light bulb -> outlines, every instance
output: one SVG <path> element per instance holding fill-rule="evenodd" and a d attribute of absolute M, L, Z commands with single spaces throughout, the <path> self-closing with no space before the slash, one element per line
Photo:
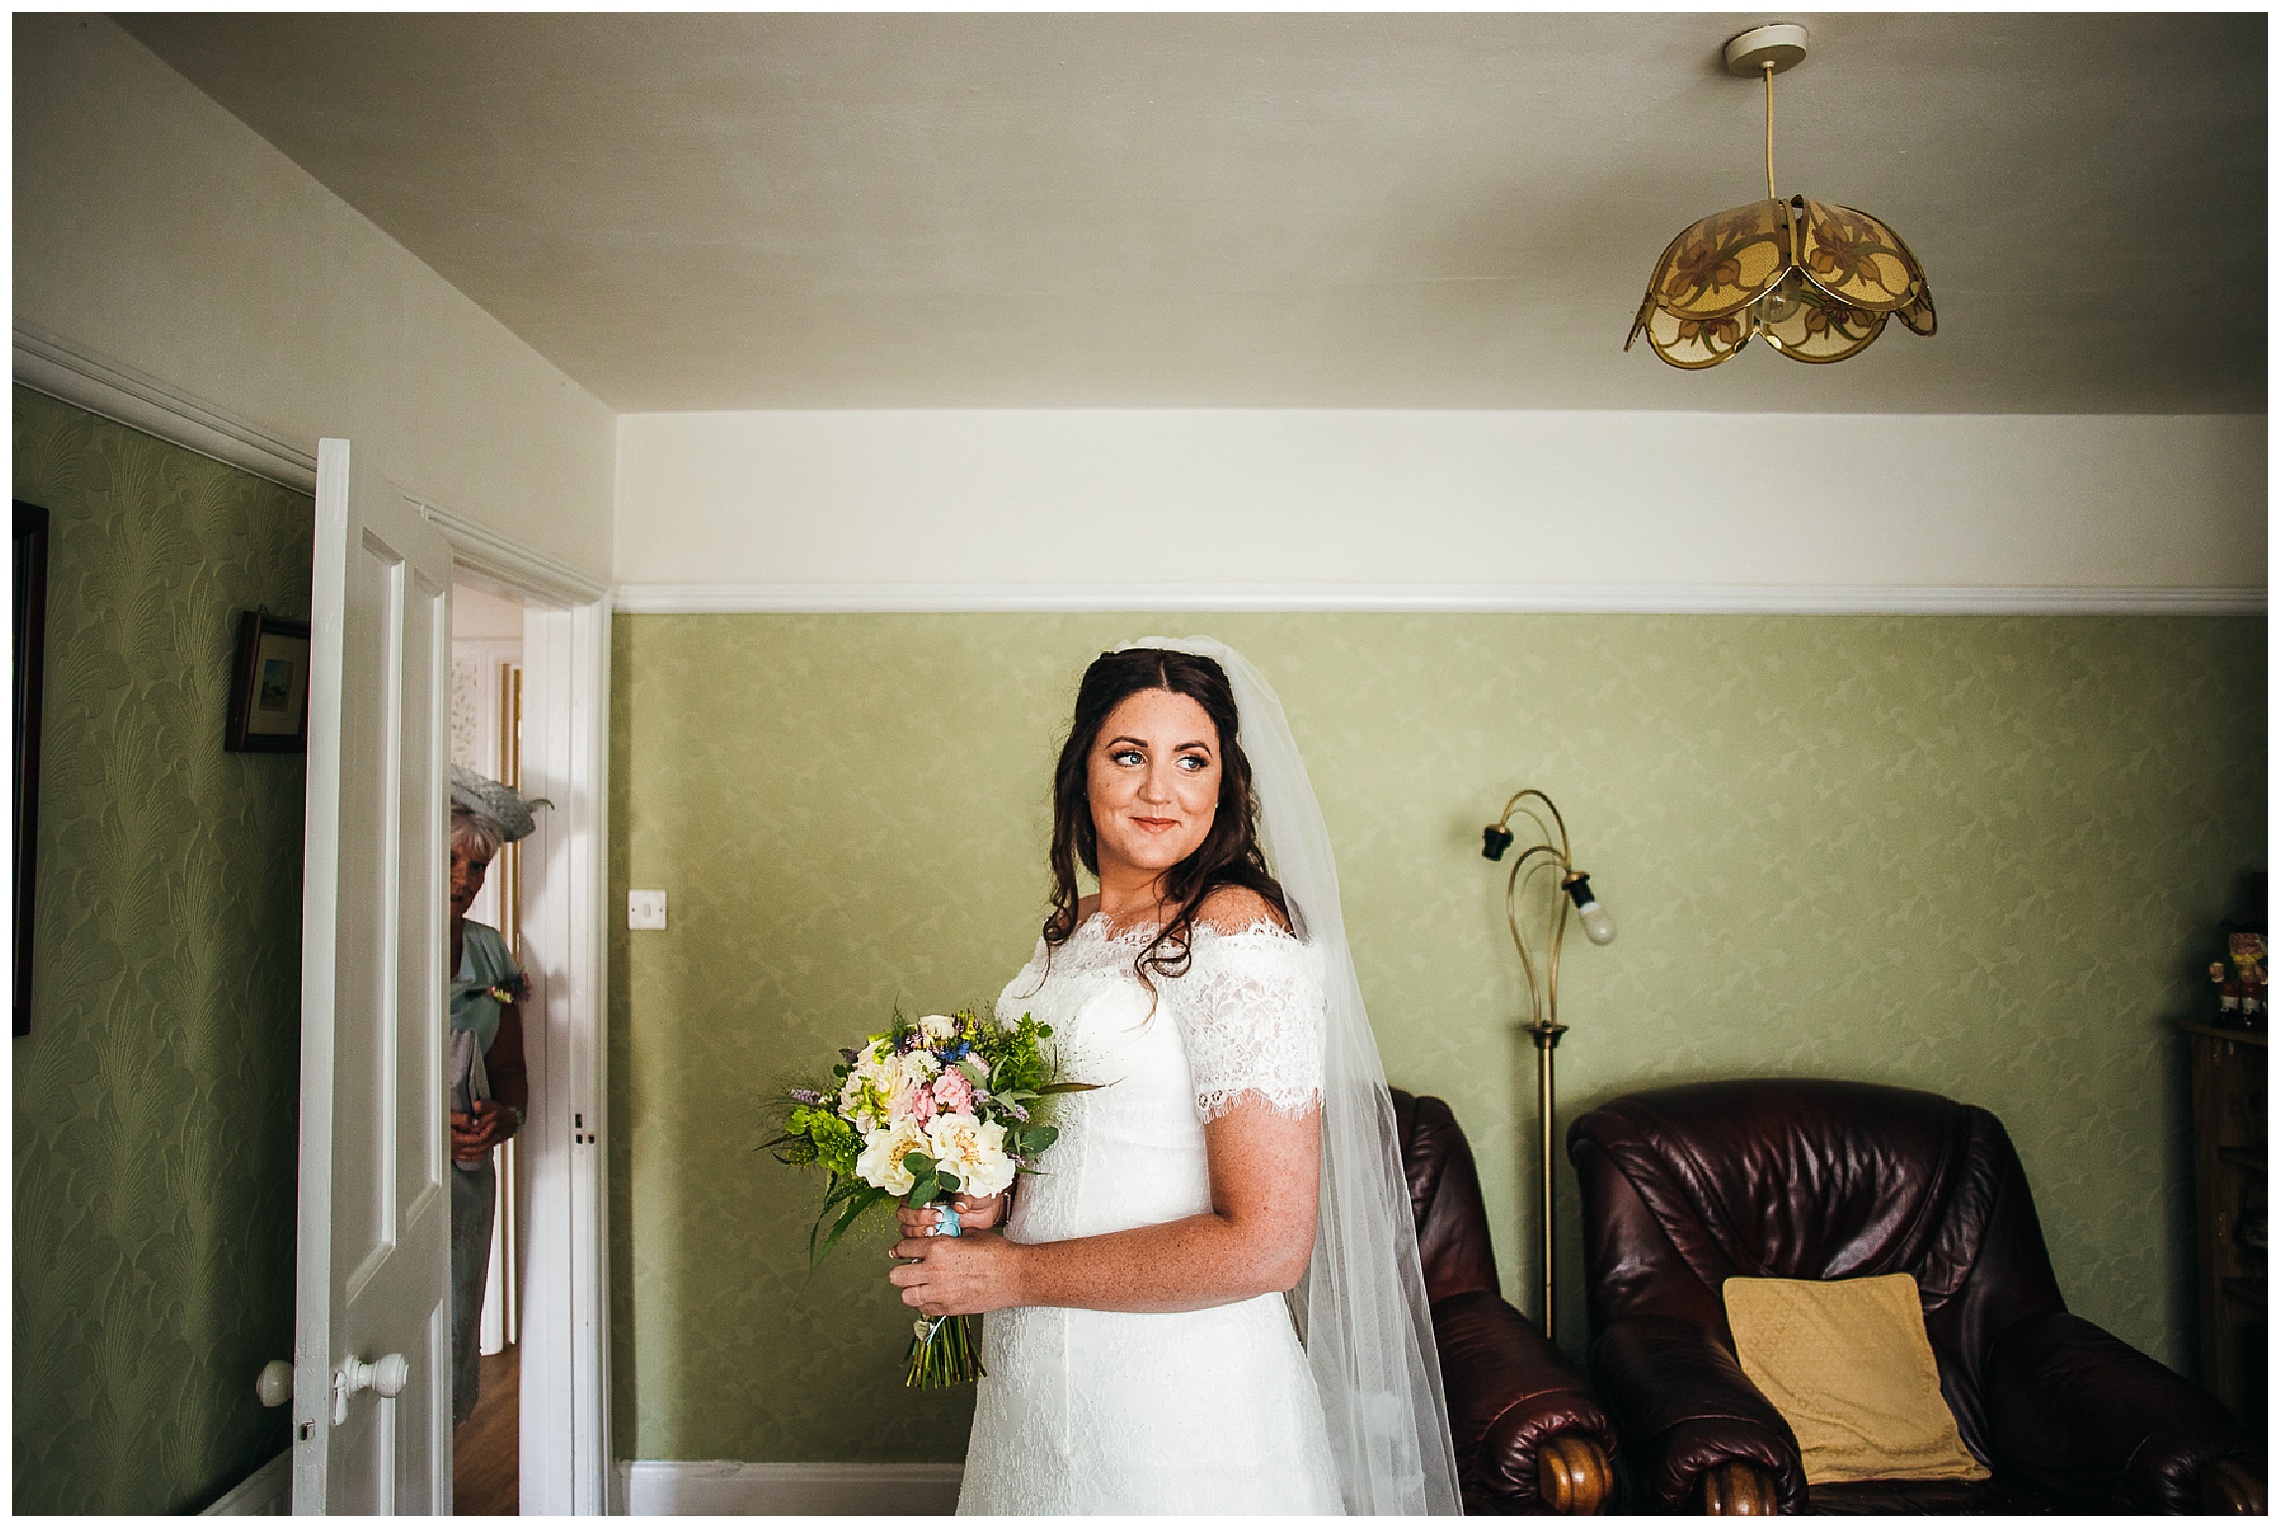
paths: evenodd
<path fill-rule="evenodd" d="M 1589 941 L 1602 946 L 1612 943 L 1616 936 L 1614 920 L 1597 900 L 1591 888 L 1588 875 L 1576 871 L 1562 884 L 1578 911 L 1583 929 Z"/>

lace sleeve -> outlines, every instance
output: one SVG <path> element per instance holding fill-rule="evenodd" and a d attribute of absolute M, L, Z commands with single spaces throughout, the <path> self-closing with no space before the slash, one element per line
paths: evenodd
<path fill-rule="evenodd" d="M 1231 935 L 1198 929 L 1190 970 L 1170 986 L 1168 1005 L 1179 1026 L 1188 1057 L 1198 1118 L 1208 1123 L 1247 1099 L 1262 1100 L 1284 1115 L 1295 1116 L 1318 1106 L 1323 1094 L 1325 1001 L 1316 954 L 1309 946 L 1273 928 Z"/>

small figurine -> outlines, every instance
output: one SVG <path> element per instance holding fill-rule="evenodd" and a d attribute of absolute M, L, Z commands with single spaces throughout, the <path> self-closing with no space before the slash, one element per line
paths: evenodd
<path fill-rule="evenodd" d="M 2211 962 L 2208 969 L 2210 981 L 2218 987 L 2220 1022 L 2237 1023 L 2240 1017 L 2241 991 L 2239 982 L 2231 976 L 2224 961 Z"/>
<path fill-rule="evenodd" d="M 2263 934 L 2251 931 L 2229 933 L 2228 940 L 2229 953 L 2244 983 L 2260 986 L 2265 985 L 2265 939 Z"/>
<path fill-rule="evenodd" d="M 2228 935 L 2228 949 L 2239 990 L 2239 1013 L 2242 1023 L 2259 1028 L 2264 1021 L 2267 993 L 2265 937 L 2262 932 L 2236 931 Z"/>

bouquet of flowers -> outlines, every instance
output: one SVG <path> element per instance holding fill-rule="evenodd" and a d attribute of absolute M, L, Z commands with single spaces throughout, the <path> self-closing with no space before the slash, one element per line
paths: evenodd
<path fill-rule="evenodd" d="M 890 1029 L 841 1054 L 829 1086 L 791 1088 L 785 1129 L 766 1146 L 788 1165 L 821 1164 L 830 1174 L 823 1206 L 809 1239 L 810 1272 L 867 1212 L 899 1202 L 915 1208 L 935 1206 L 940 1235 L 960 1235 L 960 1222 L 949 1201 L 957 1193 L 982 1199 L 1002 1192 L 1056 1140 L 1057 1130 L 1034 1116 L 1041 1099 L 1091 1086 L 1056 1080 L 1041 1044 L 1053 1031 L 1029 1015 L 1007 1028 L 963 1011 L 906 1021 L 898 1012 Z M 941 1387 L 973 1380 L 982 1372 L 972 1317 L 916 1320 L 905 1383 L 914 1387 Z"/>

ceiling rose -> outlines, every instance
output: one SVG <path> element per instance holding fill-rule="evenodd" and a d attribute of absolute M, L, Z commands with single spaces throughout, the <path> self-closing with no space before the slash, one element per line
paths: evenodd
<path fill-rule="evenodd" d="M 1766 94 L 1766 199 L 1706 217 L 1676 236 L 1658 261 L 1624 349 L 1644 333 L 1653 352 L 1671 365 L 1695 371 L 1719 364 L 1757 338 L 1790 359 L 1821 364 L 1850 358 L 1874 342 L 1892 316 L 1921 336 L 1936 332 L 1936 315 L 1922 268 L 1896 231 L 1868 213 L 1798 195 L 1784 201 L 1776 193 L 1773 170 L 1773 76 L 1804 59 L 1808 34 L 1801 25 L 1783 23 L 1756 27 L 1729 40 L 1723 53 L 1728 71 L 1744 77 L 1762 73 Z"/>

